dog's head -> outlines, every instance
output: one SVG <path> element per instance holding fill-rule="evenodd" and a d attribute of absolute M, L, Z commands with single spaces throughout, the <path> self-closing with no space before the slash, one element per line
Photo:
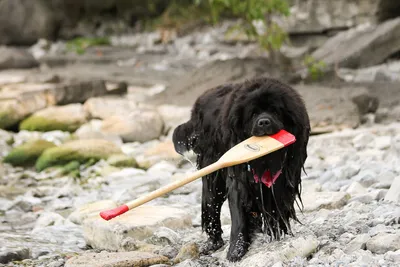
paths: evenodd
<path fill-rule="evenodd" d="M 255 160 L 249 162 L 250 168 L 254 175 L 254 179 L 263 181 L 267 185 L 272 185 L 279 176 L 282 170 L 287 163 L 287 159 L 291 157 L 290 161 L 292 166 L 285 166 L 294 169 L 299 169 L 293 166 L 298 164 L 301 167 L 305 158 L 305 146 L 308 140 L 309 123 L 307 113 L 305 109 L 303 101 L 299 95 L 289 86 L 272 79 L 257 79 L 250 82 L 245 82 L 232 98 L 231 105 L 224 110 L 226 118 L 228 118 L 226 128 L 230 130 L 226 132 L 224 139 L 232 146 L 252 136 L 259 136 L 272 135 L 284 129 L 295 135 L 297 140 L 295 144 L 277 151 Z M 299 154 L 293 159 L 295 153 Z"/>

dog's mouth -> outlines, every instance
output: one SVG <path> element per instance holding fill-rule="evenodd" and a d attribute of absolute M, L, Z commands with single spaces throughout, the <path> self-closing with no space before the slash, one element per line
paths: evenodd
<path fill-rule="evenodd" d="M 255 183 L 262 183 L 269 188 L 273 186 L 282 173 L 283 169 L 284 162 L 287 154 L 283 151 L 276 151 L 271 154 L 249 162 L 249 170 L 252 173 Z"/>
<path fill-rule="evenodd" d="M 278 170 L 277 172 L 273 174 L 269 169 L 265 170 L 261 177 L 261 179 L 254 169 L 252 169 L 254 179 L 256 183 L 259 183 L 260 181 L 269 188 L 272 186 L 281 174 L 282 173 L 282 169 Z"/>

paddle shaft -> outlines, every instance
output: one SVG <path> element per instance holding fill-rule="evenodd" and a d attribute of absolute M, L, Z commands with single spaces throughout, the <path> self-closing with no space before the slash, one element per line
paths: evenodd
<path fill-rule="evenodd" d="M 123 205 L 111 210 L 101 212 L 100 214 L 103 219 L 109 220 L 126 212 L 131 209 L 135 208 L 163 195 L 185 185 L 199 178 L 209 174 L 215 171 L 224 167 L 224 163 L 218 161 L 193 173 L 188 177 L 171 183 L 160 188 L 146 195 L 136 199 Z"/>

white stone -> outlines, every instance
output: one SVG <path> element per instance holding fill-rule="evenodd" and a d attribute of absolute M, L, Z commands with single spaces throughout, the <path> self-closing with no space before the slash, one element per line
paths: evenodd
<path fill-rule="evenodd" d="M 370 133 L 360 133 L 352 139 L 353 146 L 358 149 L 362 149 L 368 147 L 369 147 L 373 144 L 374 140 L 374 135 L 373 135 Z"/>
<path fill-rule="evenodd" d="M 398 203 L 400 203 L 400 176 L 399 176 L 395 178 L 390 188 L 385 197 L 386 202 L 387 201 L 390 201 Z"/>
<path fill-rule="evenodd" d="M 357 182 L 352 182 L 348 188 L 347 188 L 346 192 L 352 195 L 352 196 L 354 195 L 363 194 L 367 192 L 367 189 L 361 185 L 361 184 Z"/>
<path fill-rule="evenodd" d="M 390 148 L 391 144 L 391 137 L 389 136 L 380 136 L 375 138 L 375 147 L 378 149 L 382 150 Z"/>

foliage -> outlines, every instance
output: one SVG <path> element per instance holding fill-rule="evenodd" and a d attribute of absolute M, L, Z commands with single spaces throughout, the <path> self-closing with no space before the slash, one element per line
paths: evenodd
<path fill-rule="evenodd" d="M 289 6 L 286 0 L 250 0 L 246 1 L 238 0 L 207 0 L 209 6 L 211 18 L 214 24 L 218 22 L 221 17 L 228 16 L 239 18 L 242 20 L 236 27 L 244 30 L 249 38 L 256 38 L 262 47 L 268 50 L 278 50 L 287 38 L 287 34 L 285 32 L 277 23 L 273 21 L 272 16 L 276 15 L 285 16 L 289 16 Z M 204 0 L 195 0 L 196 4 L 200 5 L 206 1 Z"/>
<path fill-rule="evenodd" d="M 319 79 L 323 76 L 326 66 L 325 62 L 324 62 L 320 60 L 319 61 L 314 58 L 313 57 L 308 55 L 308 56 L 305 57 L 303 61 L 304 64 L 307 68 L 309 77 L 314 81 Z"/>
<path fill-rule="evenodd" d="M 75 53 L 80 54 L 84 54 L 87 48 L 88 48 L 92 46 L 103 45 L 110 45 L 110 39 L 106 37 L 90 38 L 80 37 L 67 41 L 66 46 L 69 51 L 77 52 Z"/>
<path fill-rule="evenodd" d="M 15 166 L 24 166 L 33 165 L 35 162 L 46 149 L 50 148 L 55 147 L 54 143 L 43 140 L 33 140 L 35 141 L 30 141 L 23 144 L 15 148 L 5 157 L 3 161 L 7 163 L 11 164 Z"/>
<path fill-rule="evenodd" d="M 183 0 L 185 1 L 172 0 L 164 12 L 157 23 L 162 27 L 173 27 L 178 28 L 180 24 L 198 19 L 201 19 L 210 24 L 215 24 L 219 22 L 221 18 L 239 18 L 241 22 L 233 28 L 244 30 L 248 37 L 257 39 L 261 46 L 268 50 L 276 50 L 280 48 L 283 43 L 287 38 L 285 31 L 276 23 L 272 19 L 272 15 L 289 16 L 289 6 L 286 0 L 250 0 L 246 1 L 242 0 Z"/>

